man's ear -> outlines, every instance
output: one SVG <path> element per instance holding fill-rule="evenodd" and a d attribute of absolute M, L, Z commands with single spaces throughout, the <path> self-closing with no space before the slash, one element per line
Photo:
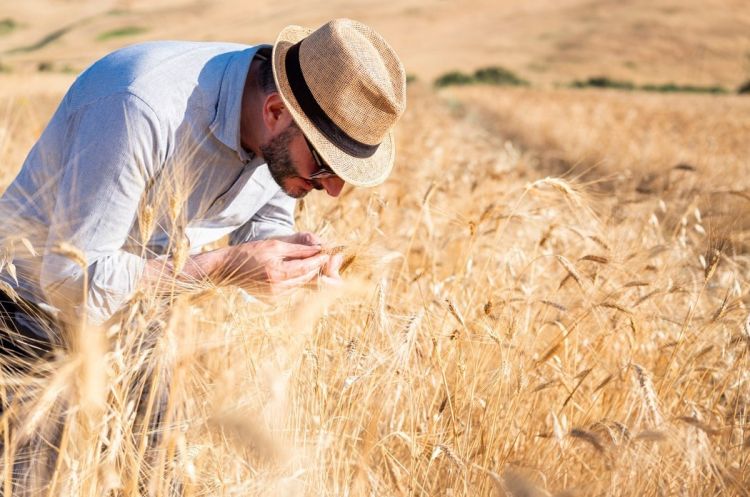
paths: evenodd
<path fill-rule="evenodd" d="M 263 107 L 263 120 L 266 128 L 271 135 L 274 135 L 288 126 L 291 120 L 291 116 L 287 110 L 285 105 L 278 93 L 272 92 L 267 95 Z"/>

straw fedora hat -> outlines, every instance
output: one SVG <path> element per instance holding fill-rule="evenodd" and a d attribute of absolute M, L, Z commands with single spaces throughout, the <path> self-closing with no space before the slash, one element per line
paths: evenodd
<path fill-rule="evenodd" d="M 393 127 L 405 109 L 405 71 L 396 54 L 383 38 L 370 27 L 349 19 L 334 19 L 314 31 L 298 26 L 288 26 L 281 31 L 273 47 L 272 64 L 275 81 L 281 97 L 295 121 L 320 155 L 343 180 L 356 186 L 372 186 L 382 183 L 392 170 L 395 154 Z"/>

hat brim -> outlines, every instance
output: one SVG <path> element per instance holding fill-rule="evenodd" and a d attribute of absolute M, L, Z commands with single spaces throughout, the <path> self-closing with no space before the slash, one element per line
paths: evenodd
<path fill-rule="evenodd" d="M 280 95 L 294 120 L 318 152 L 339 177 L 346 182 L 356 186 L 365 187 L 375 186 L 385 181 L 392 170 L 395 157 L 395 145 L 393 131 L 389 131 L 373 155 L 366 158 L 358 158 L 350 155 L 338 148 L 327 139 L 307 117 L 294 96 L 288 81 L 285 65 L 286 56 L 289 48 L 311 34 L 313 30 L 293 25 L 283 29 L 278 36 L 273 47 L 272 64 L 275 81 Z"/>

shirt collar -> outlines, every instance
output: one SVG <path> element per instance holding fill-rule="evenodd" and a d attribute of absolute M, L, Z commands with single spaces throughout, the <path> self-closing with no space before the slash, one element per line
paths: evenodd
<path fill-rule="evenodd" d="M 237 152 L 240 160 L 247 162 L 254 158 L 254 153 L 244 150 L 241 144 L 240 129 L 240 124 L 242 97 L 244 86 L 251 61 L 259 49 L 270 45 L 259 45 L 234 53 L 231 57 L 225 68 L 221 83 L 215 115 L 208 129 L 224 144 Z"/>

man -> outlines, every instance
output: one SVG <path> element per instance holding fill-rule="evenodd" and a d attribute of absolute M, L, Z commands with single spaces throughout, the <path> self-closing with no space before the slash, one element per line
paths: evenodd
<path fill-rule="evenodd" d="M 316 188 L 337 197 L 346 182 L 359 187 L 379 184 L 389 176 L 394 160 L 393 127 L 405 108 L 405 72 L 395 53 L 373 29 L 351 20 L 337 19 L 313 31 L 296 26 L 284 28 L 273 45 L 248 46 L 220 43 L 154 42 L 126 47 L 99 60 L 76 79 L 26 160 L 22 169 L 0 200 L 0 241 L 14 258 L 0 275 L 0 366 L 18 368 L 57 347 L 61 328 L 83 321 L 100 325 L 114 319 L 139 288 L 172 291 L 177 287 L 232 284 L 266 298 L 322 278 L 337 279 L 340 257 L 323 254 L 320 240 L 314 233 L 294 233 L 294 201 Z M 13 469 L 18 488 L 29 478 L 26 467 Z M 202 249 L 228 235 L 230 245 L 206 251 Z"/>
<path fill-rule="evenodd" d="M 158 285 L 172 274 L 182 281 L 237 285 L 255 294 L 277 294 L 322 276 L 336 278 L 340 258 L 323 254 L 317 235 L 293 232 L 294 201 L 316 188 L 336 197 L 346 182 L 359 186 L 373 186 L 387 179 L 395 157 L 392 128 L 405 107 L 405 74 L 396 54 L 372 28 L 341 18 L 312 31 L 295 26 L 285 27 L 272 47 L 214 43 L 155 42 L 136 45 L 114 52 L 92 65 L 73 84 L 0 203 L 6 222 L 5 242 L 25 237 L 38 255 L 16 249 L 16 275 L 4 272 L 1 277 L 27 302 L 68 322 L 86 317 L 97 324 L 107 321 L 125 304 L 139 286 Z M 200 248 L 229 234 L 230 246 L 198 254 Z"/>

